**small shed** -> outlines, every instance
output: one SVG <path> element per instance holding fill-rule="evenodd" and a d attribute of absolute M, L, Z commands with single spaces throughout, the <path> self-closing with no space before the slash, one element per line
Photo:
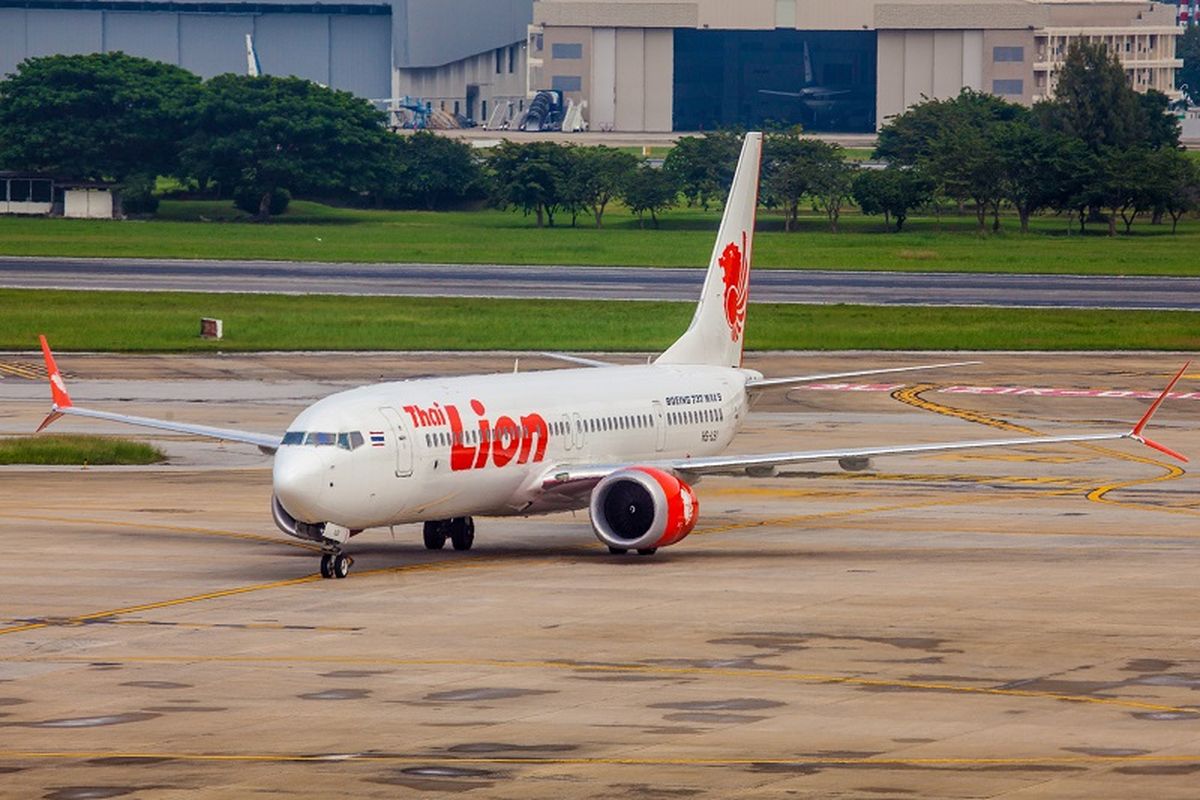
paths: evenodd
<path fill-rule="evenodd" d="M 60 181 L 55 184 L 63 191 L 63 200 L 62 215 L 67 218 L 102 219 L 120 218 L 120 205 L 116 195 L 115 184 L 100 182 Z"/>
<path fill-rule="evenodd" d="M 122 217 L 120 199 L 116 184 L 108 182 L 75 180 L 39 173 L 0 171 L 0 214 L 22 215 L 63 216 L 72 218 L 109 219 Z"/>
<path fill-rule="evenodd" d="M 0 175 L 0 214 L 29 215 L 50 215 L 54 209 L 55 189 L 55 180 L 51 177 L 40 174 L 2 171 Z"/>

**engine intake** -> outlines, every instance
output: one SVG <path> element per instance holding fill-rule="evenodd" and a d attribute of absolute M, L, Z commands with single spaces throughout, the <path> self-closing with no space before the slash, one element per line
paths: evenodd
<path fill-rule="evenodd" d="M 287 535 L 300 539 L 321 543 L 324 538 L 324 524 L 315 525 L 298 521 L 283 507 L 277 495 L 273 494 L 271 503 L 273 520 L 278 528 Z"/>
<path fill-rule="evenodd" d="M 651 467 L 630 467 L 610 474 L 598 483 L 591 493 L 590 514 L 594 530 L 600 541 L 611 547 L 625 549 L 650 549 L 668 546 L 679 542 L 690 533 L 698 517 L 699 504 L 691 487 L 666 471 Z"/>

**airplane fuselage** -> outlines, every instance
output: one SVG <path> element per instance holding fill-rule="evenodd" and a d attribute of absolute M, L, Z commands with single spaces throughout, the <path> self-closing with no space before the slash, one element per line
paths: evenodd
<path fill-rule="evenodd" d="M 645 365 L 413 380 L 372 385 L 330 395 L 297 415 L 275 457 L 273 479 L 276 496 L 292 517 L 311 524 L 332 523 L 352 530 L 471 515 L 492 516 L 542 513 L 586 507 L 587 495 L 560 495 L 541 491 L 549 470 L 575 464 L 624 464 L 720 454 L 729 445 L 747 413 L 746 380 L 762 376 L 744 369 Z"/>

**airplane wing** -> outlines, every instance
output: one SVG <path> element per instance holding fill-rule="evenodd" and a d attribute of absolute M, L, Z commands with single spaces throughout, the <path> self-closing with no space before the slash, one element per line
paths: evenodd
<path fill-rule="evenodd" d="M 1145 436 L 1144 431 L 1151 419 L 1178 381 L 1190 366 L 1190 361 L 1174 377 L 1140 420 L 1130 430 L 1076 435 L 1027 437 L 925 444 L 893 445 L 813 451 L 780 452 L 755 455 L 730 455 L 646 461 L 640 464 L 670 471 L 684 478 L 695 478 L 708 474 L 725 474 L 742 473 L 768 474 L 772 468 L 802 463 L 891 455 L 918 454 L 978 449 L 995 447 L 999 448 L 1131 439 L 1185 463 L 1187 457 Z M 556 466 L 543 480 L 543 490 L 567 493 L 589 489 L 611 472 L 631 465 L 627 464 L 609 465 Z"/>
<path fill-rule="evenodd" d="M 136 416 L 126 415 L 79 407 L 72 402 L 45 337 L 39 336 L 52 393 L 52 409 L 36 431 L 41 432 L 56 420 L 68 415 L 119 422 L 139 426 L 253 445 L 268 454 L 274 453 L 280 445 L 281 437 L 269 434 L 264 434 Z"/>
<path fill-rule="evenodd" d="M 571 354 L 554 352 L 540 352 L 538 355 L 548 358 L 578 365 L 601 368 L 605 367 L 618 366 L 609 362 L 584 357 Z"/>
<path fill-rule="evenodd" d="M 747 390 L 752 392 L 774 387 L 790 386 L 814 382 L 866 376 L 954 367 L 978 365 L 983 362 L 975 361 L 960 362 L 855 371 L 849 372 L 817 374 L 793 377 L 750 379 L 746 384 Z"/>

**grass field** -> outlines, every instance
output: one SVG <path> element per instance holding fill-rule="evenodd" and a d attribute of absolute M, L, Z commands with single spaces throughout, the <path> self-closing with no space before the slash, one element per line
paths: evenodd
<path fill-rule="evenodd" d="M 158 449 L 143 443 L 107 437 L 76 435 L 53 435 L 45 434 L 30 437 L 10 438 L 0 438 L 0 465 L 141 465 L 159 463 L 166 460 L 165 455 Z"/>
<path fill-rule="evenodd" d="M 56 350 L 128 351 L 389 350 L 491 350 L 661 351 L 686 328 L 694 308 L 692 303 L 548 301 L 469 299 L 197 294 L 0 290 L 0 350 L 35 350 L 37 334 L 45 333 Z M 1099 349 L 1200 350 L 1200 319 L 1193 313 L 955 308 L 913 308 L 753 304 L 746 336 L 748 349 L 1094 350 Z M 197 337 L 200 316 L 223 318 L 226 339 L 214 343 Z"/>
<path fill-rule="evenodd" d="M 228 203 L 211 201 L 164 201 L 157 220 L 124 222 L 0 217 L 0 254 L 34 256 L 135 257 L 306 260 L 314 261 L 637 265 L 692 267 L 706 265 L 720 214 L 684 208 L 666 213 L 661 230 L 641 230 L 627 211 L 614 207 L 606 217 L 606 228 L 597 231 L 581 216 L 578 228 L 570 228 L 568 216 L 554 229 L 537 230 L 532 220 L 517 213 L 492 210 L 444 213 L 348 210 L 297 200 L 286 215 L 272 225 L 251 224 Z M 999 235 L 977 236 L 973 215 L 914 219 L 903 234 L 886 233 L 882 218 L 845 215 L 841 234 L 830 233 L 822 215 L 808 214 L 798 232 L 784 233 L 780 215 L 762 214 L 755 249 L 755 265 L 764 268 L 827 268 L 872 270 L 1171 275 L 1200 275 L 1200 220 L 1186 220 L 1175 237 L 1168 228 L 1139 221 L 1132 236 L 1111 239 L 1101 235 L 1068 235 L 1069 220 L 1052 217 L 1036 219 L 1032 234 L 1020 235 L 1015 218 L 1006 220 L 1006 230 Z"/>

